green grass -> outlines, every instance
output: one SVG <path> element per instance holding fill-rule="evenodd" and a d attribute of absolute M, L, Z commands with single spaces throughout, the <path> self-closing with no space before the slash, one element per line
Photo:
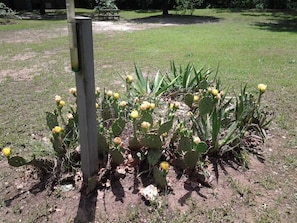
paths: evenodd
<path fill-rule="evenodd" d="M 96 85 L 118 91 L 120 85 L 118 74 L 134 73 L 134 63 L 143 70 L 145 74 L 154 75 L 158 69 L 164 72 L 168 71 L 170 60 L 174 60 L 176 64 L 186 66 L 189 62 L 194 63 L 196 68 L 203 67 L 214 70 L 219 66 L 219 76 L 224 86 L 238 92 L 241 85 L 247 83 L 251 91 L 256 91 L 257 83 L 264 83 L 268 85 L 267 93 L 264 97 L 265 102 L 275 113 L 275 120 L 273 126 L 279 128 L 280 135 L 285 134 L 287 138 L 285 147 L 296 148 L 297 122 L 296 108 L 297 56 L 296 42 L 297 28 L 289 22 L 284 24 L 283 20 L 296 21 L 297 15 L 284 12 L 251 12 L 247 11 L 231 12 L 227 10 L 195 10 L 195 16 L 209 16 L 217 18 L 217 22 L 209 23 L 174 26 L 127 32 L 93 34 L 95 63 Z M 51 135 L 46 125 L 45 112 L 53 110 L 55 106 L 54 99 L 56 93 L 67 99 L 69 96 L 68 89 L 75 85 L 74 74 L 69 71 L 70 64 L 67 32 L 63 35 L 50 35 L 58 29 L 66 28 L 66 20 L 18 20 L 15 24 L 5 25 L 0 25 L 0 72 L 7 71 L 14 77 L 0 78 L 0 149 L 8 144 L 14 149 L 22 153 L 34 151 L 41 151 L 44 155 L 51 146 L 43 140 Z M 206 210 L 195 206 L 197 212 L 193 215 L 171 218 L 181 223 L 185 217 L 188 222 L 194 222 L 195 216 L 202 213 L 208 219 L 219 222 L 220 218 L 234 218 L 229 206 Z M 276 182 L 270 175 L 259 182 L 260 186 L 269 190 L 281 187 L 294 187 L 293 183 Z M 13 40 L 18 30 L 18 36 L 31 30 L 32 34 L 27 38 L 34 38 L 34 33 L 46 32 L 49 37 L 36 38 L 36 41 L 10 42 L 8 36 Z M 270 208 L 263 210 L 257 218 L 257 222 L 267 222 L 278 221 L 281 215 Z M 127 20 L 152 16 L 160 15 L 160 12 L 146 12 L 120 11 L 121 17 Z M 276 157 L 276 160 L 281 159 L 277 165 L 288 165 L 288 172 L 293 178 L 297 158 L 292 154 L 290 158 Z M 297 203 L 296 188 L 289 196 L 290 201 Z M 239 184 L 234 183 L 235 190 L 250 188 Z M 137 219 L 141 213 L 136 210 L 129 218 Z M 160 220 L 164 210 L 158 210 L 156 222 Z M 18 59 L 25 55 L 30 55 L 26 60 Z M 79 10 L 83 13 L 90 13 L 90 11 Z"/>

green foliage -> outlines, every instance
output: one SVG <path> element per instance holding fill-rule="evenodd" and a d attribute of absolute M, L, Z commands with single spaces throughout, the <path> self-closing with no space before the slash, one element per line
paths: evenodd
<path fill-rule="evenodd" d="M 160 188 L 165 189 L 167 185 L 166 176 L 167 175 L 163 173 L 165 172 L 161 170 L 156 167 L 154 167 L 153 170 L 153 175 L 155 183 L 160 187 Z"/>
<path fill-rule="evenodd" d="M 173 83 L 174 83 L 174 79 L 170 82 L 165 82 L 164 79 L 166 77 L 162 76 L 158 71 L 157 73 L 154 79 L 155 80 L 150 80 L 149 78 L 144 76 L 142 72 L 139 68 L 135 66 L 135 73 L 137 78 L 137 82 L 133 83 L 131 90 L 131 92 L 132 96 L 137 97 L 135 96 L 142 97 L 147 98 L 147 99 L 160 97 L 163 93 L 167 91 L 167 89 L 171 88 Z"/>
<path fill-rule="evenodd" d="M 196 8 L 200 6 L 204 1 L 205 0 L 176 0 L 176 5 L 177 3 L 176 10 L 179 12 L 183 15 L 188 14 L 192 15 L 195 9 Z"/>
<path fill-rule="evenodd" d="M 7 7 L 4 3 L 0 2 L 0 18 L 16 18 L 16 12 L 11 9 L 12 8 Z"/>
<path fill-rule="evenodd" d="M 8 159 L 8 164 L 14 167 L 19 167 L 25 165 L 27 165 L 29 162 L 24 159 L 23 157 L 19 156 L 14 156 Z"/>
<path fill-rule="evenodd" d="M 97 6 L 95 7 L 95 11 L 105 9 L 118 9 L 118 7 L 116 5 L 116 1 L 114 0 L 96 0 Z"/>
<path fill-rule="evenodd" d="M 251 131 L 265 139 L 265 130 L 271 121 L 261 104 L 261 99 L 266 89 L 266 85 L 260 84 L 258 88 L 258 97 L 248 93 L 245 85 L 241 90 L 241 94 L 237 97 L 229 97 L 221 88 L 221 82 L 217 79 L 209 80 L 210 71 L 197 70 L 193 65 L 188 64 L 184 70 L 181 66 L 178 70 L 172 61 L 171 68 L 172 73 L 160 76 L 159 71 L 154 78 L 145 77 L 139 69 L 135 67 L 136 80 L 130 75 L 123 79 L 126 83 L 126 94 L 120 95 L 119 93 L 104 89 L 102 96 L 100 89 L 96 87 L 96 100 L 98 135 L 98 155 L 105 163 L 110 159 L 113 165 L 122 165 L 126 162 L 125 157 L 130 156 L 140 164 L 144 162 L 146 169 L 142 172 L 153 172 L 155 183 L 163 189 L 167 187 L 166 176 L 169 164 L 164 164 L 163 160 L 169 160 L 181 163 L 182 168 L 204 172 L 206 158 L 211 156 L 220 157 L 229 152 L 234 155 L 234 159 L 245 165 L 243 157 L 244 151 L 244 137 L 247 131 Z M 46 121 L 49 128 L 52 132 L 51 140 L 56 158 L 61 165 L 61 170 L 76 167 L 76 162 L 70 157 L 77 149 L 79 145 L 79 139 L 78 118 L 76 100 L 76 89 L 71 87 L 70 92 L 73 96 L 73 103 L 67 103 L 57 94 L 55 98 L 56 106 L 53 112 L 46 112 Z M 11 157 L 9 163 L 14 166 L 20 166 L 34 163 L 25 161 L 22 157 Z"/>
<path fill-rule="evenodd" d="M 162 76 L 165 76 L 165 80 L 166 86 L 169 86 L 167 90 L 167 93 L 176 94 L 196 91 L 199 89 L 207 89 L 208 85 L 207 83 L 207 79 L 210 73 L 209 69 L 205 71 L 203 67 L 197 70 L 194 66 L 193 64 L 188 64 L 184 69 L 181 65 L 178 69 L 173 61 L 171 61 L 170 64 L 170 73 L 166 73 L 166 74 Z"/>

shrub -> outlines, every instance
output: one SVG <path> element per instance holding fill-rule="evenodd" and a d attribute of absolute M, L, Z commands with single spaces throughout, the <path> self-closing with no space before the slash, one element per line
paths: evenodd
<path fill-rule="evenodd" d="M 0 2 L 0 18 L 15 18 L 16 16 L 16 12 L 12 10 L 12 9 L 8 7 L 3 3 Z"/>

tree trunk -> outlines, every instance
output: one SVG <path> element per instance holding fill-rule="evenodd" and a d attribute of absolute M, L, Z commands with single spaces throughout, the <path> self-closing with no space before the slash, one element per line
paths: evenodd
<path fill-rule="evenodd" d="M 26 10 L 31 11 L 32 11 L 32 4 L 31 0 L 26 0 L 25 2 L 26 6 Z"/>
<path fill-rule="evenodd" d="M 169 14 L 168 11 L 168 0 L 163 0 L 163 16 L 165 16 Z"/>
<path fill-rule="evenodd" d="M 40 14 L 43 15 L 45 14 L 45 0 L 40 0 Z"/>

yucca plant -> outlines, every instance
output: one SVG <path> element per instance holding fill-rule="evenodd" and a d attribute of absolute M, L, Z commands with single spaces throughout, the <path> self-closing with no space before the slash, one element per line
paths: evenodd
<path fill-rule="evenodd" d="M 164 76 L 160 75 L 160 72 L 157 72 L 153 80 L 152 80 L 148 77 L 149 76 L 145 77 L 140 69 L 135 65 L 135 72 L 137 80 L 133 83 L 132 90 L 133 95 L 140 97 L 147 98 L 145 99 L 157 98 L 161 97 L 164 93 L 174 85 L 175 79 L 173 79 L 169 82 L 165 82 L 164 80 Z"/>

